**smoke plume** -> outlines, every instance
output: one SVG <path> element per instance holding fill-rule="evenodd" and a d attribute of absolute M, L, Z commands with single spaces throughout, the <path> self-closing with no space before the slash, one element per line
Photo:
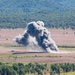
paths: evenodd
<path fill-rule="evenodd" d="M 44 27 L 44 23 L 42 21 L 38 21 L 36 22 L 32 22 L 28 23 L 27 27 L 23 34 L 15 37 L 14 39 L 17 43 L 25 46 L 25 47 L 34 48 L 36 51 L 36 47 L 39 53 L 39 51 L 42 52 L 53 52 L 57 51 L 55 52 L 59 51 L 55 43 L 52 38 L 51 39 L 50 32 L 46 29 L 48 28 Z M 39 48 L 39 49 L 38 50 L 38 48 Z"/>

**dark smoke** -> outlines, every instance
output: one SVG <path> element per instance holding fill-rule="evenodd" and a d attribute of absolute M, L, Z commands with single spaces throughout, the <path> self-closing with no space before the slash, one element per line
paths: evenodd
<path fill-rule="evenodd" d="M 48 52 L 59 51 L 55 43 L 52 39 L 48 30 L 46 30 L 48 29 L 44 27 L 44 23 L 42 21 L 38 21 L 36 22 L 32 22 L 28 23 L 27 27 L 24 33 L 21 35 L 15 37 L 14 40 L 19 44 L 26 46 L 31 45 L 28 47 L 33 47 L 34 44 L 34 47 L 38 47 L 36 48 L 40 47 L 40 50 L 41 48 L 43 52 Z M 38 51 L 39 53 L 39 50 Z"/>

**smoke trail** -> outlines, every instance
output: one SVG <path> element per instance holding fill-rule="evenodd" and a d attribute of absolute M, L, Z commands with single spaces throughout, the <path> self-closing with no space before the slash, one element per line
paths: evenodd
<path fill-rule="evenodd" d="M 14 39 L 17 43 L 25 46 L 28 47 L 28 46 L 32 48 L 32 47 L 39 48 L 38 51 L 39 53 L 39 51 L 42 52 L 48 52 L 59 51 L 55 43 L 52 39 L 50 35 L 50 32 L 46 29 L 48 28 L 44 27 L 44 23 L 42 21 L 38 21 L 36 22 L 32 22 L 28 23 L 27 27 L 23 34 L 15 37 Z"/>

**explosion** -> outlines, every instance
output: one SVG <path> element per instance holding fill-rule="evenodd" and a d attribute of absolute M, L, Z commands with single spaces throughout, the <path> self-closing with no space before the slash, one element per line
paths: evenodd
<path fill-rule="evenodd" d="M 44 27 L 44 23 L 42 21 L 38 21 L 36 22 L 32 22 L 28 23 L 26 29 L 23 34 L 15 37 L 14 40 L 16 42 L 21 45 L 23 45 L 23 46 L 32 48 L 34 46 L 35 47 L 34 49 L 37 50 L 35 49 L 36 47 L 38 49 L 38 53 L 39 51 L 42 52 L 56 52 L 54 51 L 58 52 L 59 50 L 52 38 L 51 39 L 50 33 L 46 27 Z M 39 46 L 39 50 L 38 48 Z M 32 49 L 32 51 L 33 51 L 33 50 Z"/>

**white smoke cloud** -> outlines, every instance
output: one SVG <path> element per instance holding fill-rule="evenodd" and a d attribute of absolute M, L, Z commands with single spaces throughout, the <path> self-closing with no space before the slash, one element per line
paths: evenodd
<path fill-rule="evenodd" d="M 24 47 L 29 47 L 33 49 L 34 47 L 35 51 L 37 47 L 37 51 L 40 52 L 48 52 L 59 51 L 58 48 L 53 40 L 50 35 L 50 32 L 46 29 L 48 28 L 44 27 L 44 23 L 42 21 L 38 21 L 36 22 L 32 22 L 28 23 L 27 27 L 23 34 L 15 37 L 14 40 L 15 41 L 19 44 L 26 46 Z M 32 49 L 32 51 L 33 51 L 33 50 Z"/>

